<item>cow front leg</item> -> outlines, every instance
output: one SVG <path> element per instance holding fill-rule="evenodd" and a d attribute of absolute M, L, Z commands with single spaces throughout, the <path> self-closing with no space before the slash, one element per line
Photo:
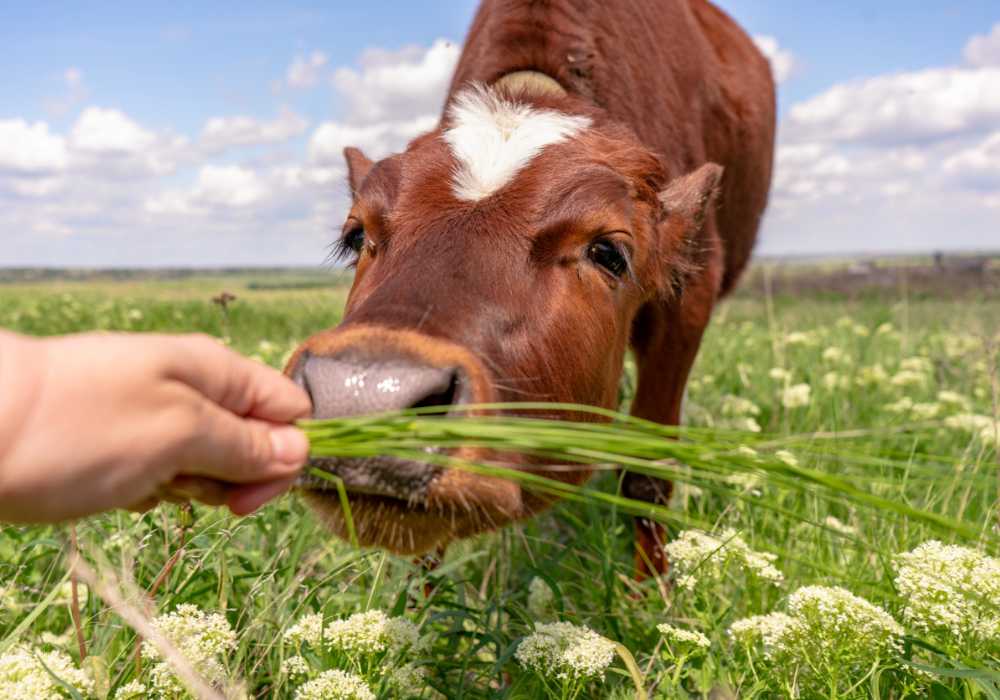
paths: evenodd
<path fill-rule="evenodd" d="M 638 377 L 637 387 L 631 410 L 633 416 L 671 426 L 680 424 L 685 387 L 718 295 L 721 266 L 710 257 L 701 274 L 685 290 L 682 300 L 652 303 L 642 309 L 634 324 L 632 343 L 636 358 Z M 635 578 L 639 580 L 667 574 L 669 565 L 663 549 L 668 536 L 663 525 L 637 516 L 635 524 Z M 672 489 L 670 481 L 627 471 L 623 477 L 622 490 L 626 497 L 663 506 L 668 505 Z"/>

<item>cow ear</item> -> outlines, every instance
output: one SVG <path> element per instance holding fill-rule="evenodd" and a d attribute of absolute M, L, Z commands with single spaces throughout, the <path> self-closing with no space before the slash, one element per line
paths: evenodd
<path fill-rule="evenodd" d="M 708 214 L 715 202 L 724 170 L 722 166 L 712 163 L 708 163 L 691 173 L 677 178 L 670 182 L 666 188 L 660 192 L 659 197 L 667 217 L 684 221 L 687 236 L 696 235 L 703 227 Z"/>
<path fill-rule="evenodd" d="M 368 157 L 364 155 L 360 149 L 353 147 L 346 147 L 343 152 L 347 164 L 348 172 L 348 180 L 352 196 L 359 190 L 362 183 L 372 168 L 373 163 Z"/>

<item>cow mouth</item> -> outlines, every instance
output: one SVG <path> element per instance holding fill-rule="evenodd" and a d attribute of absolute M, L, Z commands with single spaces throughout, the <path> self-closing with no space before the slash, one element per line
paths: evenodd
<path fill-rule="evenodd" d="M 389 456 L 378 456 L 362 458 L 314 458 L 309 461 L 308 466 L 338 478 L 350 497 L 377 498 L 382 501 L 415 510 L 424 508 L 431 484 L 442 472 L 441 468 L 425 462 Z M 298 488 L 339 500 L 339 489 L 336 481 L 308 472 L 300 476 L 296 484 Z M 440 453 L 435 448 L 428 452 Z"/>

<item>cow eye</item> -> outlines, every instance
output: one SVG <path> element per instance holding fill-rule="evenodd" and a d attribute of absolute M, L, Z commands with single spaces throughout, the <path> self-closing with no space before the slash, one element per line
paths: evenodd
<path fill-rule="evenodd" d="M 359 255 L 365 244 L 365 232 L 363 227 L 357 226 L 346 233 L 341 241 L 344 247 Z"/>
<path fill-rule="evenodd" d="M 595 264 L 605 269 L 616 278 L 623 278 L 629 270 L 629 262 L 626 254 L 620 246 L 609 240 L 598 240 L 591 243 L 587 251 L 588 258 Z"/>

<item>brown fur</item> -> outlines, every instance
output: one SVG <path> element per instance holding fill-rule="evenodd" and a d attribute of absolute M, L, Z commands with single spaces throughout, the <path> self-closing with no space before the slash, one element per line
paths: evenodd
<path fill-rule="evenodd" d="M 615 407 L 625 350 L 631 343 L 639 363 L 634 415 L 668 424 L 678 424 L 684 387 L 715 302 L 734 286 L 751 253 L 770 185 L 775 121 L 774 87 L 767 61 L 734 22 L 706 0 L 635 0 L 607 3 L 572 0 L 484 0 L 476 16 L 454 76 L 449 98 L 472 83 L 490 84 L 515 71 L 538 71 L 554 78 L 567 93 L 511 95 L 538 107 L 591 117 L 594 126 L 576 138 L 547 148 L 506 187 L 478 203 L 457 200 L 451 190 L 452 156 L 438 129 L 413 141 L 404 153 L 373 164 L 354 148 L 345 152 L 354 200 L 346 228 L 363 225 L 367 236 L 341 327 L 315 336 L 303 347 L 321 355 L 348 343 L 397 347 L 439 364 L 448 353 L 475 374 L 476 400 L 545 400 Z M 445 472 L 422 512 L 380 502 L 369 504 L 366 542 L 415 553 L 535 512 L 549 501 L 462 472 Z M 619 240 L 633 251 L 634 280 L 613 279 L 588 261 L 584 252 L 597 233 Z M 637 537 L 642 549 L 639 560 L 664 570 L 659 527 L 640 521 Z M 625 493 L 663 503 L 670 484 L 627 474 Z M 418 535 L 408 544 L 383 532 L 391 518 Z M 560 478 L 581 483 L 589 474 L 560 472 Z"/>

